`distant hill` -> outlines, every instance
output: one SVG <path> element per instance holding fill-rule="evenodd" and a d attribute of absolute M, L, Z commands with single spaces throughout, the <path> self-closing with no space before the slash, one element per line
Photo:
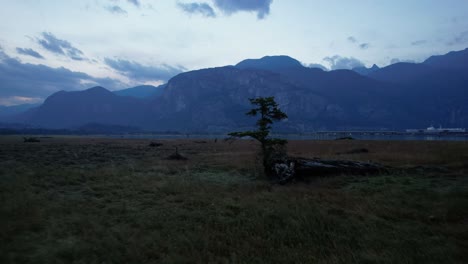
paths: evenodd
<path fill-rule="evenodd" d="M 141 100 L 132 97 L 118 96 L 102 87 L 96 87 L 83 91 L 79 91 L 69 92 L 61 91 L 49 96 L 41 106 L 24 113 L 19 119 L 29 124 L 49 128 L 75 128 L 88 123 L 94 123 L 129 126 L 135 125 L 140 126 L 142 113 L 141 104 Z"/>
<path fill-rule="evenodd" d="M 131 88 L 115 91 L 114 90 L 114 94 L 121 96 L 129 96 L 137 98 L 144 98 L 161 96 L 163 92 L 165 85 L 165 84 L 156 87 L 151 85 L 144 85 L 138 86 Z"/>
<path fill-rule="evenodd" d="M 0 117 L 3 117 L 15 115 L 26 111 L 27 110 L 36 107 L 37 107 L 41 104 L 20 104 L 22 105 L 6 106 L 0 106 Z"/>

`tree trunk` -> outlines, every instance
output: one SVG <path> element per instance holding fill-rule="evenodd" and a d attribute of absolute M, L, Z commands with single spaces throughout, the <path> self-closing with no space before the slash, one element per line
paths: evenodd
<path fill-rule="evenodd" d="M 383 172 L 387 170 L 387 167 L 377 163 L 342 160 L 324 160 L 316 158 L 312 159 L 298 158 L 294 158 L 288 157 L 286 160 L 274 162 L 271 169 L 275 178 L 278 179 L 279 183 L 284 184 L 295 179 L 304 180 L 308 178 L 322 176 L 347 174 L 360 175 L 373 174 Z"/>

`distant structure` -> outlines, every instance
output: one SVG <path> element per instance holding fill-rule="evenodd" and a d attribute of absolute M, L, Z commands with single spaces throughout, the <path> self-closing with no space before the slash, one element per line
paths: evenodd
<path fill-rule="evenodd" d="M 436 134 L 455 133 L 466 133 L 466 129 L 462 128 L 442 128 L 441 126 L 438 128 L 433 127 L 435 126 L 431 126 L 425 129 L 406 129 L 407 134 L 408 133 L 419 134 Z"/>

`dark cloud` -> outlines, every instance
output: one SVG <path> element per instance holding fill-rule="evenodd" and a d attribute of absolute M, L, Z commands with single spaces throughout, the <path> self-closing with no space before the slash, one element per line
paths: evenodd
<path fill-rule="evenodd" d="M 44 59 L 44 57 L 40 54 L 34 50 L 29 48 L 21 48 L 17 47 L 16 49 L 17 53 L 24 55 L 26 55 L 34 57 L 40 59 Z"/>
<path fill-rule="evenodd" d="M 52 33 L 48 32 L 42 32 L 42 37 L 37 40 L 40 45 L 47 50 L 54 53 L 59 55 L 66 56 L 74 60 L 84 60 L 83 52 L 80 50 L 72 46 L 70 42 L 60 39 L 56 38 Z"/>
<path fill-rule="evenodd" d="M 423 45 L 427 43 L 427 40 L 418 40 L 411 43 L 412 46 L 416 46 Z"/>
<path fill-rule="evenodd" d="M 311 68 L 317 68 L 321 69 L 325 71 L 328 71 L 328 69 L 324 66 L 320 64 L 312 63 L 313 64 L 309 64 L 308 67 Z"/>
<path fill-rule="evenodd" d="M 364 63 L 357 59 L 352 57 L 342 57 L 338 55 L 334 55 L 336 56 L 328 57 L 324 57 L 326 58 L 322 59 L 330 64 L 330 68 L 331 70 L 344 69 L 351 69 L 359 67 L 364 67 Z"/>
<path fill-rule="evenodd" d="M 347 38 L 348 41 L 352 43 L 356 43 L 357 41 L 357 39 L 355 37 L 351 36 Z"/>
<path fill-rule="evenodd" d="M 359 48 L 362 49 L 367 49 L 371 46 L 370 45 L 369 43 L 363 43 L 359 45 Z"/>
<path fill-rule="evenodd" d="M 43 65 L 39 65 L 24 63 L 7 55 L 7 54 L 0 50 L 0 98 L 15 97 L 44 98 L 55 92 L 62 90 L 82 90 L 96 85 L 100 85 L 110 89 L 119 89 L 125 87 L 121 82 L 108 78 L 95 78 L 85 73 L 72 71 L 63 67 L 58 68 L 54 68 Z"/>
<path fill-rule="evenodd" d="M 465 32 L 462 32 L 457 35 L 451 40 L 446 44 L 450 45 L 464 44 L 468 43 L 468 31 L 463 31 Z"/>
<path fill-rule="evenodd" d="M 358 48 L 359 46 L 359 48 L 364 50 L 369 48 L 370 47 L 370 43 L 357 43 L 359 42 L 357 38 L 353 36 L 349 36 L 347 39 L 347 41 L 355 45 L 357 45 Z"/>
<path fill-rule="evenodd" d="M 181 2 L 177 3 L 178 7 L 184 11 L 184 12 L 192 14 L 200 14 L 206 17 L 216 17 L 216 15 L 213 9 L 209 4 L 205 3 L 179 3 Z"/>
<path fill-rule="evenodd" d="M 126 0 L 126 2 L 127 2 L 136 6 L 136 7 L 140 7 L 141 3 L 140 4 L 140 0 Z M 114 3 L 118 3 L 122 1 L 119 0 L 108 0 Z"/>
<path fill-rule="evenodd" d="M 176 67 L 164 64 L 159 66 L 146 66 L 133 61 L 118 59 L 116 60 L 108 58 L 105 58 L 105 63 L 109 66 L 115 70 L 128 77 L 140 81 L 166 81 L 185 70 L 185 68 L 180 66 Z"/>
<path fill-rule="evenodd" d="M 109 6 L 105 8 L 110 12 L 114 14 L 118 14 L 125 15 L 127 14 L 127 11 L 126 11 L 120 7 L 116 5 L 112 6 Z"/>
<path fill-rule="evenodd" d="M 224 13 L 228 14 L 232 14 L 238 12 L 244 11 L 251 12 L 256 12 L 258 19 L 262 19 L 266 17 L 270 12 L 270 6 L 274 0 L 214 0 L 215 6 L 224 12 Z"/>
<path fill-rule="evenodd" d="M 138 7 L 140 6 L 140 1 L 138 0 L 126 0 L 130 3 L 133 4 Z"/>

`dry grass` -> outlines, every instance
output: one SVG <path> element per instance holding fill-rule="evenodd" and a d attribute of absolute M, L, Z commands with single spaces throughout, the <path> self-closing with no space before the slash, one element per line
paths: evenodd
<path fill-rule="evenodd" d="M 294 263 L 468 263 L 468 142 L 322 141 L 292 141 L 289 145 L 289 154 L 297 156 L 371 160 L 402 168 L 425 166 L 417 169 L 400 170 L 388 175 L 319 177 L 308 184 L 281 186 L 272 185 L 261 178 L 261 170 L 255 161 L 257 146 L 253 141 L 243 140 L 232 143 L 194 140 L 160 140 L 162 147 L 149 147 L 149 140 L 102 139 L 61 137 L 41 139 L 41 143 L 24 143 L 18 137 L 1 137 L 0 142 L 0 263 Z M 174 152 L 176 145 L 188 161 L 169 161 L 164 158 Z M 371 152 L 363 154 L 336 155 L 354 148 L 367 148 Z"/>

